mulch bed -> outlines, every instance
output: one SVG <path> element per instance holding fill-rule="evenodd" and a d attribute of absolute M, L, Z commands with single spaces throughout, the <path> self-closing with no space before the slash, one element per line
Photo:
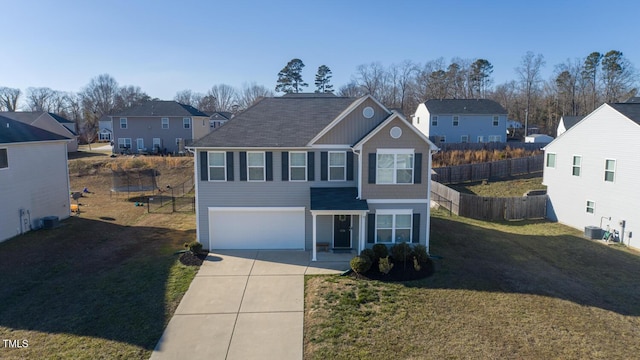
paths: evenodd
<path fill-rule="evenodd" d="M 353 272 L 349 275 L 357 279 L 370 280 L 390 281 L 392 282 L 418 280 L 425 278 L 433 274 L 434 272 L 434 266 L 433 261 L 423 262 L 420 264 L 421 268 L 419 272 L 415 270 L 413 262 L 396 262 L 391 270 L 388 274 L 384 274 L 379 271 L 378 262 L 374 261 L 370 269 L 366 273 L 360 274 Z"/>
<path fill-rule="evenodd" d="M 201 266 L 204 260 L 207 256 L 207 254 L 205 253 L 195 254 L 191 252 L 186 252 L 182 254 L 181 255 L 179 259 L 182 264 L 189 266 Z"/>

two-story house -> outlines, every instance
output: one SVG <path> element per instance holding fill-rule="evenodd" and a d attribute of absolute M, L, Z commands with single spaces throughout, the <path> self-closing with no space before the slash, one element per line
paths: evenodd
<path fill-rule="evenodd" d="M 67 161 L 67 143 L 71 140 L 64 136 L 12 119 L 0 115 L 0 242 L 10 238 L 40 227 L 45 217 L 69 218 L 70 214 L 69 179 Z"/>
<path fill-rule="evenodd" d="M 417 109 L 412 119 L 413 124 L 434 143 L 472 143 L 505 142 L 507 133 L 507 112 L 501 105 L 494 101 L 486 99 L 432 99 L 420 104 Z"/>
<path fill-rule="evenodd" d="M 216 128 L 223 125 L 227 122 L 233 117 L 233 113 L 224 111 L 217 111 L 210 115 L 210 124 L 211 128 Z"/>
<path fill-rule="evenodd" d="M 602 105 L 573 126 L 545 147 L 545 162 L 543 183 L 547 186 L 547 191 L 549 198 L 547 212 L 549 218 L 581 230 L 588 226 L 617 229 L 625 243 L 640 249 L 639 234 L 634 234 L 633 230 L 640 231 L 640 212 L 638 206 L 640 199 L 637 182 L 640 177 L 640 145 L 637 140 L 640 136 L 640 103 L 613 103 Z"/>
<path fill-rule="evenodd" d="M 359 251 L 376 243 L 391 244 L 401 241 L 429 245 L 431 152 L 438 149 L 425 136 L 400 115 L 389 110 L 371 96 L 356 98 L 338 97 L 331 94 L 291 94 L 280 97 L 265 98 L 195 143 L 192 148 L 195 154 L 197 238 L 208 249 L 311 249 L 315 261 L 317 245 L 322 242 L 333 248 Z"/>
<path fill-rule="evenodd" d="M 208 115 L 191 106 L 172 101 L 158 101 L 154 100 L 143 103 L 110 116 L 113 128 L 114 153 L 135 153 L 150 154 L 167 153 L 176 154 L 185 152 L 185 146 L 206 135 L 211 131 Z"/>
<path fill-rule="evenodd" d="M 38 111 L 34 112 L 0 112 L 0 116 L 12 119 L 62 136 L 68 139 L 67 148 L 67 152 L 76 152 L 78 149 L 78 137 L 75 131 L 75 123 L 63 117 L 56 114 L 42 111 Z"/>

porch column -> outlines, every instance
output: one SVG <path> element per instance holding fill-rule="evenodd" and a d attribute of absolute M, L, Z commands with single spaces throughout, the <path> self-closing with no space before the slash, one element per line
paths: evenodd
<path fill-rule="evenodd" d="M 317 261 L 316 251 L 317 245 L 317 237 L 316 214 L 312 212 L 312 261 Z"/>
<path fill-rule="evenodd" d="M 360 223 L 359 230 L 359 244 L 360 248 L 359 249 L 358 254 L 364 250 L 365 248 L 365 234 L 364 236 L 365 221 L 366 213 L 362 212 L 359 216 Z"/>

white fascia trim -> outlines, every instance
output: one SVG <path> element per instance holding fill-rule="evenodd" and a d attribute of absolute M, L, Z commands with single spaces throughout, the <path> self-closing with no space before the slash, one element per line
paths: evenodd
<path fill-rule="evenodd" d="M 369 211 L 370 210 L 310 210 L 311 214 L 314 215 L 362 215 L 362 216 L 366 215 Z"/>
<path fill-rule="evenodd" d="M 356 100 L 328 125 L 321 131 L 312 139 L 311 139 L 307 145 L 310 146 L 312 145 L 327 133 L 345 118 L 349 114 L 356 108 L 368 99 L 372 99 L 376 104 L 389 114 L 392 114 L 387 108 L 371 95 L 366 95 Z"/>
<path fill-rule="evenodd" d="M 209 212 L 210 211 L 241 212 L 249 211 L 256 212 L 270 212 L 281 211 L 279 212 L 288 211 L 295 212 L 304 211 L 306 207 L 208 207 Z"/>
<path fill-rule="evenodd" d="M 194 151 L 198 149 L 205 151 L 223 151 L 227 150 L 236 151 L 245 151 L 249 152 L 270 151 L 295 150 L 306 151 L 311 148 L 304 146 L 306 147 L 224 147 L 202 146 L 189 146 L 184 148 L 186 149 Z"/>
<path fill-rule="evenodd" d="M 376 153 L 379 154 L 413 154 L 415 153 L 415 149 L 410 148 L 404 149 L 397 149 L 379 148 L 381 149 L 377 149 Z"/>
<path fill-rule="evenodd" d="M 378 215 L 411 215 L 413 214 L 413 210 L 411 209 L 379 209 L 374 212 Z"/>
<path fill-rule="evenodd" d="M 351 146 L 346 144 L 345 145 L 331 144 L 314 144 L 310 146 L 312 147 L 310 148 L 317 149 L 340 149 L 347 150 L 351 149 Z"/>
<path fill-rule="evenodd" d="M 429 199 L 366 199 L 367 203 L 374 204 L 425 204 L 429 203 Z"/>
<path fill-rule="evenodd" d="M 428 144 L 431 151 L 436 151 L 440 149 L 427 138 L 424 134 L 408 121 L 404 117 L 398 113 L 394 112 L 384 121 L 368 134 L 361 140 L 353 146 L 354 149 L 361 150 L 364 143 L 368 141 L 392 121 L 397 118 L 401 121 L 419 137 Z"/>
<path fill-rule="evenodd" d="M 195 206 L 196 228 L 196 241 L 201 243 L 200 233 L 201 235 L 199 212 L 199 184 L 198 177 L 199 159 L 195 152 L 194 155 L 194 175 L 196 178 L 194 182 L 195 186 Z M 206 249 L 211 249 L 211 239 L 208 239 L 208 241 Z M 225 180 L 226 178 L 226 170 L 225 172 Z M 207 218 L 207 225 L 209 221 Z M 225 160 L 225 166 L 226 164 L 226 158 Z"/>

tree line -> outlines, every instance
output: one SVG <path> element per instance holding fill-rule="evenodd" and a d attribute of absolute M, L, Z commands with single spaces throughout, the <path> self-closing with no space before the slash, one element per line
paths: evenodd
<path fill-rule="evenodd" d="M 612 50 L 606 53 L 593 52 L 582 58 L 569 59 L 555 66 L 550 79 L 542 79 L 542 69 L 547 65 L 543 55 L 529 52 L 523 55 L 518 67 L 514 69 L 514 79 L 494 86 L 493 66 L 488 59 L 439 58 L 422 64 L 408 60 L 384 67 L 380 62 L 358 65 L 349 82 L 334 90 L 331 69 L 326 65 L 318 66 L 314 82 L 316 93 L 334 93 L 339 96 L 356 97 L 371 94 L 389 108 L 401 110 L 406 116 L 411 116 L 419 104 L 429 99 L 455 98 L 460 99 L 486 98 L 494 100 L 506 108 L 511 119 L 522 121 L 527 120 L 529 126 L 539 127 L 541 131 L 554 135 L 560 117 L 564 115 L 586 115 L 605 102 L 619 102 L 637 94 L 638 76 L 633 64 L 620 51 Z M 121 86 L 110 74 L 103 74 L 91 79 L 79 92 L 66 92 L 43 87 L 28 87 L 24 93 L 16 88 L 0 87 L 0 111 L 17 111 L 20 100 L 24 111 L 44 111 L 56 113 L 76 122 L 79 132 L 91 139 L 91 135 L 96 133 L 99 118 L 153 99 L 138 86 Z M 305 92 L 309 86 L 303 79 L 302 72 L 305 66 L 302 60 L 295 58 L 288 62 L 278 73 L 274 91 L 255 83 L 245 84 L 240 90 L 225 84 L 214 84 L 205 94 L 186 89 L 177 92 L 173 100 L 192 106 L 206 113 L 218 111 L 235 112 L 248 108 L 262 97 L 270 97 L 277 93 L 290 93 Z"/>

